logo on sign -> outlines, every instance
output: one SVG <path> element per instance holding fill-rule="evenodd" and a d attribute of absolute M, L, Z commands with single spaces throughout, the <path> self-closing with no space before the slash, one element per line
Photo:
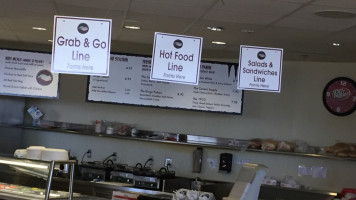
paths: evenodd
<path fill-rule="evenodd" d="M 257 55 L 258 59 L 262 60 L 265 59 L 266 55 L 265 52 L 261 51 L 260 52 L 259 51 Z"/>
<path fill-rule="evenodd" d="M 89 30 L 89 26 L 85 23 L 80 23 L 77 28 L 79 33 L 84 34 L 86 34 Z"/>
<path fill-rule="evenodd" d="M 344 100 L 348 99 L 351 95 L 351 91 L 347 88 L 339 88 L 341 89 L 336 89 L 332 91 L 332 95 L 334 99 Z"/>
<path fill-rule="evenodd" d="M 183 44 L 183 42 L 181 40 L 177 39 L 178 40 L 175 40 L 173 44 L 176 49 L 178 49 L 182 48 Z"/>
<path fill-rule="evenodd" d="M 53 80 L 53 76 L 51 72 L 47 70 L 42 70 L 38 72 L 36 76 L 36 79 L 39 84 L 43 86 L 46 86 L 51 84 Z"/>

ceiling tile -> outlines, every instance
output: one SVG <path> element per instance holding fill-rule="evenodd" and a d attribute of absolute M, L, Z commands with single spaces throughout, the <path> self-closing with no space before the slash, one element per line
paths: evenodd
<path fill-rule="evenodd" d="M 261 41 L 265 41 L 266 43 L 273 44 L 281 44 L 280 48 L 299 46 L 309 42 L 317 40 L 325 36 L 331 32 L 325 31 L 317 31 L 301 29 L 288 28 L 276 27 L 271 27 L 255 34 L 251 34 L 252 38 L 251 37 L 252 40 Z"/>
<path fill-rule="evenodd" d="M 124 30 L 123 30 L 120 36 L 120 40 L 127 42 L 139 43 L 148 44 L 153 44 L 154 36 L 154 31 L 146 30 L 140 30 L 138 31 L 134 30 L 130 30 L 126 29 Z"/>
<path fill-rule="evenodd" d="M 287 2 L 279 2 L 271 0 L 263 0 L 265 1 L 257 0 L 248 0 L 250 1 L 242 0 L 224 0 L 223 3 L 218 4 L 205 15 L 204 19 L 220 21 L 239 23 L 245 23 L 262 25 L 266 25 L 271 23 L 286 15 L 301 6 L 299 4 Z"/>
<path fill-rule="evenodd" d="M 15 15 L 8 14 L 12 16 L 10 17 L 9 17 L 1 19 L 2 21 L 10 30 L 15 31 L 21 32 L 22 31 L 31 30 L 32 32 L 32 27 L 41 27 L 45 28 L 49 31 L 52 31 L 53 27 L 53 19 L 54 19 L 52 15 L 40 13 L 35 13 L 31 11 L 24 11 Z M 27 17 L 30 16 L 32 17 Z"/>
<path fill-rule="evenodd" d="M 169 16 L 161 17 L 163 16 L 153 14 L 131 13 L 127 17 L 127 19 L 135 21 L 137 21 L 137 25 L 141 26 L 141 29 L 146 30 L 148 30 L 154 32 L 163 32 L 175 34 L 179 34 L 190 24 L 191 20 L 185 18 L 181 18 Z"/>
<path fill-rule="evenodd" d="M 355 1 L 353 0 L 335 0 L 317 0 L 312 3 L 312 4 L 316 5 L 333 6 L 335 9 L 339 10 L 341 10 L 337 8 L 355 9 L 356 7 Z"/>
<path fill-rule="evenodd" d="M 140 13 L 157 15 L 172 16 L 184 18 L 195 18 L 199 16 L 204 13 L 209 6 L 213 3 L 218 0 L 206 0 L 202 1 L 182 0 L 178 1 L 174 0 L 164 0 L 166 1 L 158 0 L 149 0 L 151 1 L 143 0 L 133 0 L 130 11 Z"/>
<path fill-rule="evenodd" d="M 0 30 L 10 30 L 8 28 L 4 23 L 0 17 Z"/>
<path fill-rule="evenodd" d="M 7 30 L 0 30 L 0 34 L 1 40 L 4 40 L 17 41 L 17 38 L 15 34 L 14 33 L 14 32 Z"/>
<path fill-rule="evenodd" d="M 52 40 L 53 36 L 52 33 L 43 31 L 36 31 L 36 33 L 33 33 L 33 31 L 26 31 L 18 33 L 17 32 L 17 37 L 18 37 L 20 41 L 24 41 L 29 40 L 33 42 L 33 43 L 46 44 L 52 44 L 47 40 Z"/>
<path fill-rule="evenodd" d="M 354 47 L 356 46 L 356 42 L 355 38 L 356 34 L 356 27 L 355 27 L 348 29 L 344 31 L 336 33 L 337 34 L 331 34 L 327 37 L 325 38 L 329 41 L 327 42 L 339 42 L 339 43 L 351 45 L 351 43 Z"/>
<path fill-rule="evenodd" d="M 252 30 L 256 32 L 260 31 L 260 30 L 265 28 L 265 26 L 261 25 L 253 24 L 239 23 L 220 21 L 213 20 L 209 20 L 203 19 L 205 20 L 199 20 L 199 21 L 195 23 L 194 28 L 196 29 L 200 29 L 201 32 L 202 30 L 204 34 L 209 34 L 213 33 L 226 34 L 230 33 L 239 34 L 245 34 L 241 31 L 244 30 Z M 224 31 L 220 32 L 216 32 L 212 31 L 206 29 L 207 26 L 211 26 L 222 27 Z"/>
<path fill-rule="evenodd" d="M 275 0 L 273 1 L 282 2 L 286 2 L 295 3 L 304 4 L 309 2 L 312 0 Z"/>
<path fill-rule="evenodd" d="M 59 6 L 58 4 L 59 14 L 59 15 L 66 16 L 84 17 L 95 18 L 105 18 L 107 11 L 106 9 L 93 8 L 89 7 L 85 7 L 70 5 L 64 4 L 60 4 Z"/>
<path fill-rule="evenodd" d="M 44 0 L 33 0 L 29 1 L 31 2 L 30 4 L 28 0 L 15 0 L 7 1 L 3 0 L 2 2 L 1 0 L 1 6 L 0 10 L 2 11 L 6 11 L 7 10 L 13 12 L 13 15 L 17 14 L 21 14 L 21 12 L 26 11 L 37 12 L 54 14 L 55 12 L 55 7 L 53 2 L 52 1 Z M 0 16 L 4 14 L 0 13 Z"/>
<path fill-rule="evenodd" d="M 101 1 L 95 0 L 74 0 L 76 1 L 70 0 L 56 0 L 57 5 L 60 6 L 70 6 L 86 8 L 92 8 L 106 10 L 106 11 L 111 10 L 118 10 L 123 11 L 127 9 L 129 5 L 130 0 L 99 0 Z M 82 10 L 78 10 L 79 14 Z M 63 11 L 65 10 L 60 10 Z"/>
<path fill-rule="evenodd" d="M 311 5 L 309 5 L 290 16 L 276 23 L 275 25 L 283 27 L 287 27 L 305 29 L 324 31 L 338 31 L 356 25 L 355 19 L 336 19 L 328 18 L 317 16 L 314 13 L 318 11 L 325 10 L 331 10 L 335 8 L 335 7 Z M 350 10 L 352 9 L 347 9 Z"/>

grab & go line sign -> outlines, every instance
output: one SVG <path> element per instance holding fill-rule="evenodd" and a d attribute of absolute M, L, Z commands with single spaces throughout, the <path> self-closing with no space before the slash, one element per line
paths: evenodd
<path fill-rule="evenodd" d="M 200 68 L 202 43 L 203 39 L 201 37 L 197 37 L 178 35 L 164 33 L 160 33 L 156 32 L 155 37 L 152 58 L 152 65 L 150 77 L 150 80 L 169 82 L 185 84 L 198 85 Z"/>
<path fill-rule="evenodd" d="M 106 19 L 84 18 L 77 17 L 56 16 L 54 18 L 54 30 L 52 52 L 52 60 L 51 71 L 57 73 L 92 75 L 107 76 L 109 75 L 109 64 L 111 39 L 112 19 Z"/>

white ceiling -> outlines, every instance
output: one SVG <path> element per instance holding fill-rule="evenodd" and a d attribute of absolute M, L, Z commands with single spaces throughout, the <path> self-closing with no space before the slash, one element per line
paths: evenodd
<path fill-rule="evenodd" d="M 240 45 L 251 45 L 284 48 L 284 60 L 297 60 L 339 62 L 356 62 L 356 18 L 354 14 L 349 18 L 334 18 L 317 16 L 314 12 L 323 11 L 343 11 L 356 14 L 356 0 L 0 0 L 0 48 L 10 48 L 51 51 L 51 43 L 47 41 L 52 38 L 53 20 L 54 15 L 100 18 L 109 18 L 113 20 L 112 39 L 112 52 L 151 54 L 154 32 L 162 32 L 187 35 L 200 36 L 204 38 L 203 51 L 203 60 L 237 60 Z M 206 26 L 219 26 L 225 29 L 221 32 L 207 31 Z M 142 30 L 134 30 L 124 29 L 124 25 L 139 25 Z M 227 45 L 212 45 L 212 40 L 225 41 Z M 48 31 L 36 31 L 31 28 L 35 27 L 46 27 Z M 328 44 L 334 42 L 343 43 L 341 47 L 334 47 Z M 253 30 L 255 33 L 246 33 L 241 30 Z"/>

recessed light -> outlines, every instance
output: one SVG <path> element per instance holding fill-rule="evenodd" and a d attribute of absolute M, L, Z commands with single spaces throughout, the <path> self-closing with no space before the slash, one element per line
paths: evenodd
<path fill-rule="evenodd" d="M 220 41 L 212 41 L 213 44 L 224 45 L 227 43 Z"/>
<path fill-rule="evenodd" d="M 125 25 L 124 28 L 129 29 L 138 30 L 141 28 L 138 26 L 131 26 Z"/>
<path fill-rule="evenodd" d="M 216 27 L 208 26 L 206 27 L 208 30 L 215 31 L 223 31 L 223 28 L 221 27 Z"/>
<path fill-rule="evenodd" d="M 48 30 L 46 28 L 38 27 L 32 27 L 32 29 L 42 31 Z"/>
<path fill-rule="evenodd" d="M 329 44 L 333 46 L 335 47 L 339 47 L 343 45 L 341 43 L 333 42 Z"/>

